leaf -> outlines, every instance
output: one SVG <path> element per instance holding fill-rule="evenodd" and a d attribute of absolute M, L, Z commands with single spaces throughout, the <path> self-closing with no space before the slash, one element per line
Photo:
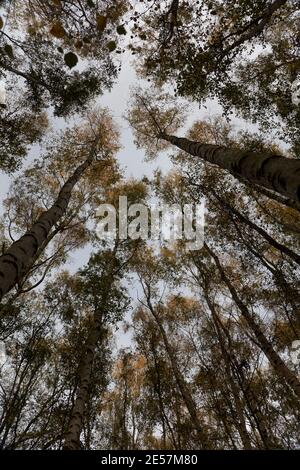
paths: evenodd
<path fill-rule="evenodd" d="M 123 25 L 119 25 L 117 28 L 117 33 L 120 35 L 126 35 L 127 33 L 127 32 L 124 26 Z"/>
<path fill-rule="evenodd" d="M 12 59 L 14 58 L 13 49 L 11 45 L 7 44 L 4 46 L 4 50 L 7 55 Z"/>
<path fill-rule="evenodd" d="M 70 52 L 66 54 L 65 53 L 64 60 L 66 64 L 69 68 L 72 68 L 76 66 L 78 62 L 78 58 L 77 55 L 72 52 Z"/>
<path fill-rule="evenodd" d="M 34 36 L 36 34 L 36 30 L 34 26 L 33 25 L 29 25 L 27 29 L 27 31 L 30 36 Z"/>
<path fill-rule="evenodd" d="M 4 23 L 2 18 L 0 15 L 0 29 L 2 29 L 4 25 Z"/>
<path fill-rule="evenodd" d="M 51 28 L 50 30 L 50 34 L 57 38 L 62 38 L 64 37 L 66 33 L 64 28 L 60 22 L 56 22 Z"/>
<path fill-rule="evenodd" d="M 106 16 L 97 14 L 96 19 L 98 31 L 102 32 L 104 31 L 107 24 L 107 18 Z"/>
<path fill-rule="evenodd" d="M 107 44 L 107 46 L 110 52 L 114 51 L 116 49 L 117 45 L 115 41 L 109 41 Z"/>
<path fill-rule="evenodd" d="M 75 42 L 75 46 L 77 49 L 81 49 L 83 46 L 83 42 L 82 40 L 78 40 Z"/>

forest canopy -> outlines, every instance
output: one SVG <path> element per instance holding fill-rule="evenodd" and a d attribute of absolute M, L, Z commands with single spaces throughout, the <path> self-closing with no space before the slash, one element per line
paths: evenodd
<path fill-rule="evenodd" d="M 293 0 L 21 0 L 0 1 L 0 168 L 1 186 L 0 239 L 0 450 L 294 450 L 300 447 L 300 89 L 300 4 Z M 161 214 L 175 210 L 169 221 Z"/>

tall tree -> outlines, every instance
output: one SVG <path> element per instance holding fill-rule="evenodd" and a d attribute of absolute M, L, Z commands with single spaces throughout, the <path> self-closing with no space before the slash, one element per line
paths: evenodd
<path fill-rule="evenodd" d="M 74 155 L 78 154 L 76 159 L 82 162 L 67 179 L 61 188 L 57 198 L 49 209 L 41 214 L 23 237 L 12 244 L 0 258 L 1 285 L 0 289 L 1 297 L 11 290 L 14 285 L 22 278 L 31 267 L 34 261 L 34 257 L 38 251 L 44 244 L 48 237 L 51 230 L 59 221 L 66 212 L 70 201 L 73 189 L 85 172 L 94 164 L 95 167 L 111 157 L 118 148 L 118 144 L 115 140 L 118 134 L 109 115 L 106 112 L 102 113 L 92 115 L 93 120 L 89 120 L 80 130 L 77 126 L 73 131 L 73 136 L 74 140 L 70 142 L 69 152 L 74 152 L 72 156 L 69 154 L 69 161 L 74 162 Z M 87 145 L 82 145 L 83 141 Z"/>
<path fill-rule="evenodd" d="M 300 164 L 298 160 L 271 153 L 263 153 L 226 147 L 195 141 L 189 139 L 168 134 L 168 128 L 175 125 L 178 129 L 180 122 L 181 110 L 178 108 L 178 116 L 175 121 L 176 111 L 170 116 L 172 110 L 166 100 L 166 107 L 161 103 L 162 113 L 156 105 L 156 101 L 152 106 L 150 95 L 144 98 L 137 94 L 134 99 L 133 105 L 128 118 L 134 130 L 137 142 L 150 154 L 151 150 L 156 148 L 156 141 L 161 140 L 171 144 L 191 155 L 224 169 L 233 174 L 259 186 L 270 189 L 299 204 L 300 200 L 299 188 L 300 184 Z"/>

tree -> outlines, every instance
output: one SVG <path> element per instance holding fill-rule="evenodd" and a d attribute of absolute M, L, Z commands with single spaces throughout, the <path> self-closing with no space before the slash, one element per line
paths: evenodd
<path fill-rule="evenodd" d="M 276 126 L 281 136 L 286 138 L 292 146 L 297 156 L 299 148 L 299 113 L 297 105 L 292 100 L 294 82 L 299 71 L 299 45 L 296 38 L 299 27 L 298 20 L 298 7 L 295 2 L 286 0 L 254 1 L 249 5 L 242 1 L 170 1 L 148 8 L 146 13 L 138 17 L 133 29 L 136 39 L 133 51 L 137 56 L 138 69 L 143 77 L 150 77 L 157 85 L 170 84 L 179 96 L 190 98 L 203 104 L 207 98 L 217 98 L 228 116 L 235 111 L 241 116 L 259 124 L 270 131 Z"/>
<path fill-rule="evenodd" d="M 143 267 L 138 268 L 138 274 L 143 287 L 147 308 L 149 309 L 155 320 L 162 336 L 169 359 L 171 363 L 176 382 L 188 411 L 195 430 L 196 431 L 201 448 L 208 448 L 208 441 L 206 427 L 202 419 L 198 417 L 197 408 L 184 378 L 177 365 L 176 357 L 170 344 L 161 319 L 162 314 L 160 305 L 155 307 L 152 302 L 158 294 L 155 291 L 155 286 L 159 279 L 160 269 L 155 270 L 155 260 L 151 258 L 151 253 L 147 260 L 147 253 L 143 260 Z"/>
<path fill-rule="evenodd" d="M 8 93 L 7 100 L 10 106 L 3 105 L 0 110 L 1 119 L 0 132 L 0 136 L 2 144 L 1 152 L 0 165 L 1 170 L 9 174 L 14 172 L 20 168 L 23 160 L 26 155 L 30 145 L 41 142 L 49 126 L 47 115 L 43 112 L 35 113 L 27 109 L 27 105 L 24 101 L 20 103 L 16 99 L 16 88 L 13 93 Z"/>
<path fill-rule="evenodd" d="M 88 306 L 93 306 L 93 317 L 83 349 L 81 360 L 78 366 L 77 387 L 76 399 L 74 403 L 69 421 L 68 428 L 65 438 L 64 449 L 80 449 L 80 435 L 82 430 L 87 402 L 88 394 L 92 383 L 93 373 L 93 364 L 96 352 L 96 348 L 100 346 L 103 333 L 104 326 L 107 322 L 113 324 L 121 319 L 126 310 L 127 300 L 118 284 L 119 280 L 128 268 L 137 248 L 136 243 L 129 241 L 121 242 L 117 239 L 112 249 L 99 254 L 92 257 L 86 270 L 81 272 L 83 279 L 83 283 L 81 288 L 84 299 Z M 133 184 L 127 188 L 131 193 L 133 199 L 140 195 L 141 186 Z M 122 185 L 116 191 L 117 193 L 125 189 Z M 110 196 L 115 199 L 116 194 Z"/>
<path fill-rule="evenodd" d="M 40 110 L 50 105 L 54 107 L 54 113 L 58 116 L 66 116 L 76 112 L 82 112 L 93 98 L 102 93 L 105 88 L 110 88 L 113 80 L 116 76 L 116 67 L 113 63 L 110 52 L 99 28 L 100 18 L 107 18 L 97 13 L 98 22 L 93 24 L 87 17 L 84 26 L 79 18 L 79 12 L 72 11 L 84 8 L 80 1 L 76 6 L 66 3 L 62 18 L 60 14 L 61 7 L 51 2 L 21 2 L 20 13 L 24 15 L 21 21 L 16 20 L 15 25 L 21 23 L 21 40 L 18 35 L 14 38 L 9 31 L 0 30 L 1 47 L 0 64 L 2 71 L 1 76 L 14 76 L 25 80 L 26 86 L 25 97 L 34 111 Z M 72 71 L 78 62 L 78 55 L 73 51 L 80 40 L 83 47 L 85 39 L 91 48 L 90 38 L 94 38 L 95 44 L 91 52 L 92 58 L 96 60 L 84 67 L 82 71 Z M 118 2 L 110 8 L 114 22 L 127 10 L 122 7 L 116 15 L 116 10 Z M 7 25 L 13 25 L 13 18 L 10 18 L 11 11 L 7 10 Z M 86 10 L 91 10 L 95 14 L 96 6 L 90 7 L 86 5 Z M 24 32 L 24 22 L 29 23 L 27 33 Z M 59 44 L 66 35 L 66 44 Z M 71 39 L 75 34 L 79 36 L 75 41 Z M 63 50 L 62 46 L 68 47 L 67 51 Z M 8 83 L 7 88 L 15 85 Z M 88 51 L 82 53 L 83 58 Z M 64 19 L 64 26 L 60 23 Z"/>
<path fill-rule="evenodd" d="M 134 101 L 128 119 L 132 126 L 139 145 L 144 146 L 148 149 L 150 145 L 154 146 L 157 139 L 167 142 L 191 155 L 197 157 L 248 181 L 264 188 L 270 189 L 299 204 L 300 199 L 299 192 L 299 182 L 300 184 L 299 172 L 300 164 L 298 160 L 268 153 L 260 153 L 247 150 L 243 150 L 215 145 L 204 142 L 193 141 L 185 138 L 167 134 L 167 130 L 169 123 L 164 123 L 164 114 L 160 114 L 158 109 L 145 99 L 144 110 L 138 95 Z M 148 140 L 145 143 L 145 134 Z M 168 103 L 166 103 L 166 108 L 168 111 Z M 178 116 L 181 112 L 179 108 Z"/>
<path fill-rule="evenodd" d="M 232 234 L 224 236 L 226 229 L 219 235 L 222 238 L 216 240 L 216 234 L 212 231 L 208 232 L 215 242 L 219 245 L 221 239 L 222 245 L 225 241 L 229 242 L 228 251 L 228 255 L 224 260 L 233 279 L 230 279 L 226 269 L 220 260 L 220 256 L 206 241 L 204 252 L 207 252 L 214 261 L 220 274 L 221 278 L 224 282 L 241 314 L 254 334 L 257 342 L 270 361 L 279 376 L 284 377 L 286 381 L 298 397 L 298 381 L 297 377 L 286 365 L 274 349 L 271 343 L 267 338 L 256 319 L 253 311 L 263 302 L 262 308 L 266 308 L 273 309 L 269 305 L 269 301 L 263 298 L 254 284 L 252 294 L 256 296 L 252 298 L 249 294 L 250 287 L 249 282 L 250 277 L 253 273 L 253 268 L 247 268 L 247 263 L 243 263 L 243 269 L 244 277 L 247 272 L 249 277 L 241 290 L 237 287 L 242 281 L 241 271 L 239 271 L 239 261 L 234 261 L 234 256 L 237 250 L 234 245 L 232 252 L 229 247 L 233 241 Z M 172 181 L 167 182 L 163 192 L 168 202 L 174 202 L 180 193 L 180 188 L 171 188 Z M 204 190 L 204 194 L 213 194 L 219 203 L 221 199 L 218 195 L 217 179 L 215 175 L 215 181 L 211 180 L 206 183 Z M 197 253 L 191 252 L 190 256 L 198 271 L 202 272 L 205 265 L 201 259 L 201 252 Z M 288 287 L 289 281 L 283 281 L 285 275 L 281 275 L 281 290 L 283 282 L 286 298 L 285 303 L 288 297 L 293 307 L 294 295 Z M 223 218 L 219 226 L 230 227 L 224 220 L 224 209 L 227 203 L 222 199 L 219 216 Z M 189 192 L 189 188 L 183 185 L 181 191 L 185 192 Z M 295 305 L 294 316 L 296 321 L 297 313 L 297 308 Z M 217 191 L 211 189 L 212 182 Z M 275 270 L 272 274 L 276 276 L 279 273 Z M 232 215 L 237 215 L 233 208 Z M 242 233 L 238 230 L 238 238 Z M 241 198 L 239 195 L 239 201 L 241 205 Z M 231 224 L 235 219 L 229 220 Z M 268 240 L 268 242 L 272 244 L 272 240 Z M 249 243 L 245 246 L 249 249 Z M 193 173 L 189 172 L 190 178 Z M 251 243 L 250 250 L 253 250 Z M 243 302 L 243 295 L 246 296 Z M 209 172 L 206 176 L 208 179 Z M 223 187 L 224 189 L 224 182 L 222 182 Z M 297 402 L 295 406 L 297 409 Z"/>
<path fill-rule="evenodd" d="M 71 148 L 74 153 L 68 157 L 74 167 L 74 156 L 77 152 L 78 160 L 82 162 L 67 179 L 61 188 L 57 198 L 49 209 L 41 214 L 34 223 L 26 234 L 17 241 L 13 243 L 9 249 L 0 257 L 1 285 L 1 298 L 21 279 L 31 267 L 34 261 L 34 257 L 40 248 L 46 243 L 51 230 L 60 220 L 67 210 L 74 186 L 76 185 L 86 170 L 94 164 L 95 167 L 111 157 L 118 148 L 118 145 L 115 140 L 117 133 L 109 115 L 105 113 L 94 114 L 87 124 L 80 129 L 76 128 L 72 131 L 74 140 L 68 150 L 70 153 Z M 86 147 L 81 143 L 86 142 Z"/>

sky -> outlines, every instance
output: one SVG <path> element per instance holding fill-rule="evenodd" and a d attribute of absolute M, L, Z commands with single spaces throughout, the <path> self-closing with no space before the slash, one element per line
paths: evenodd
<path fill-rule="evenodd" d="M 121 167 L 124 171 L 124 176 L 128 178 L 134 177 L 138 179 L 144 176 L 151 177 L 156 169 L 160 169 L 164 174 L 172 169 L 172 165 L 166 153 L 159 155 L 156 160 L 150 162 L 145 160 L 145 156 L 143 151 L 136 148 L 131 130 L 129 124 L 124 117 L 127 107 L 129 99 L 131 87 L 142 81 L 136 76 L 130 53 L 125 53 L 123 57 L 123 65 L 117 81 L 111 90 L 98 98 L 96 104 L 109 108 L 115 120 L 120 125 L 122 150 L 119 151 L 118 158 Z M 188 111 L 188 117 L 185 128 L 188 128 L 195 120 L 213 116 L 222 112 L 221 108 L 216 101 L 209 100 L 205 103 L 205 107 L 199 108 L 198 104 L 187 103 Z M 63 268 L 67 269 L 73 273 L 87 262 L 90 256 L 91 250 L 90 246 L 86 246 L 84 249 L 78 250 L 72 254 Z M 7 194 L 11 180 L 17 176 L 10 177 L 6 174 L 0 173 L 0 213 L 3 212 L 2 202 L 5 198 Z M 127 347 L 130 343 L 130 332 L 125 335 L 121 328 L 115 337 L 119 347 Z M 130 288 L 130 293 L 135 304 L 142 294 L 140 289 L 135 282 Z M 24 166 L 29 166 L 33 159 L 38 157 L 41 149 L 36 145 L 30 152 Z M 61 129 L 66 123 L 61 119 L 57 119 L 54 124 L 56 130 Z M 245 127 L 244 123 L 235 117 L 232 121 L 235 126 L 239 128 Z M 178 134 L 184 135 L 184 128 Z M 0 94 L 3 89 L 3 85 L 0 85 Z M 129 320 L 130 312 L 125 319 Z M 145 86 L 149 86 L 146 81 Z"/>

